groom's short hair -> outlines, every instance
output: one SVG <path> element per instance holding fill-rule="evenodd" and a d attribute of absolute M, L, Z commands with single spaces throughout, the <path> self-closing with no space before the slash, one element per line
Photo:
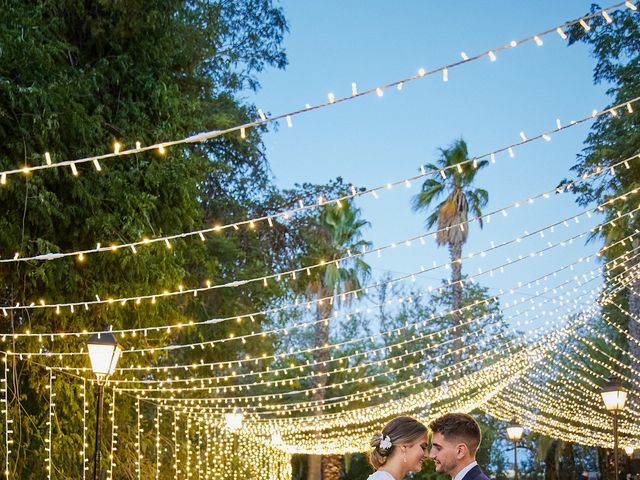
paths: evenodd
<path fill-rule="evenodd" d="M 432 421 L 429 426 L 432 433 L 440 433 L 446 440 L 461 441 L 466 444 L 472 456 L 474 456 L 481 442 L 481 433 L 479 425 L 474 418 L 467 414 L 463 413 L 448 413 Z"/>

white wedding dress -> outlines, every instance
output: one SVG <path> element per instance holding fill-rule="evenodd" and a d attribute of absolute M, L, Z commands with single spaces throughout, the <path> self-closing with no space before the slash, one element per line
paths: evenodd
<path fill-rule="evenodd" d="M 370 475 L 367 480 L 396 480 L 391 474 L 385 471 L 377 471 Z"/>

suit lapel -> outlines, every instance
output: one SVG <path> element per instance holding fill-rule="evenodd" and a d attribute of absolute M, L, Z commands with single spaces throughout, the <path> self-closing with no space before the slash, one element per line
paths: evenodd
<path fill-rule="evenodd" d="M 472 469 L 468 471 L 462 479 L 463 480 L 472 480 L 482 473 L 481 472 L 479 465 L 475 465 Z"/>

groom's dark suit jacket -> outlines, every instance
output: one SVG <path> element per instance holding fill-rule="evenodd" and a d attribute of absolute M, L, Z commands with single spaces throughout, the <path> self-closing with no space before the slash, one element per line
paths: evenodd
<path fill-rule="evenodd" d="M 466 473 L 462 480 L 490 480 L 482 471 L 478 465 L 476 465 L 470 470 Z"/>

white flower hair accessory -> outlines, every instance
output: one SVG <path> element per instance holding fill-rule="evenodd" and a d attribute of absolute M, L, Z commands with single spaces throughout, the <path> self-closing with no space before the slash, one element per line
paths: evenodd
<path fill-rule="evenodd" d="M 393 445 L 389 436 L 382 435 L 381 438 L 379 446 L 380 449 L 387 450 Z"/>

